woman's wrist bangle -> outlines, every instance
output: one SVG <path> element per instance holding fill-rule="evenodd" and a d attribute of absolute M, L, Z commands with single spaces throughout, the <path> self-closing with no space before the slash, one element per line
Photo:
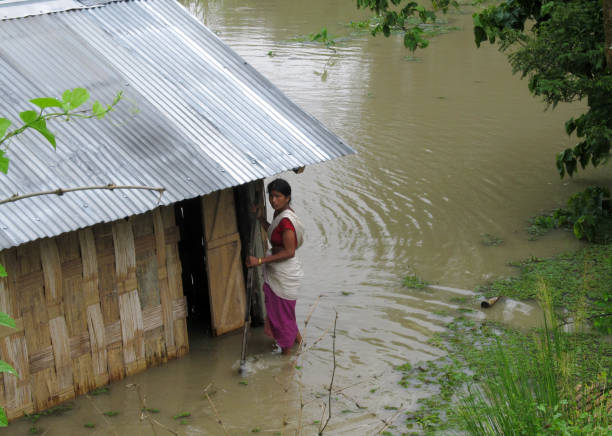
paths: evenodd
<path fill-rule="evenodd" d="M 262 258 L 258 258 L 258 265 L 261 265 L 262 263 Z"/>

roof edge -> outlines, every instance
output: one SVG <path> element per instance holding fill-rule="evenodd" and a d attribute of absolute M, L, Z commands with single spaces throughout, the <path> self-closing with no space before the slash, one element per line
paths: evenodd
<path fill-rule="evenodd" d="M 0 3 L 0 21 L 7 20 L 16 19 L 67 11 L 100 7 L 111 3 L 126 0 L 5 0 Z"/>

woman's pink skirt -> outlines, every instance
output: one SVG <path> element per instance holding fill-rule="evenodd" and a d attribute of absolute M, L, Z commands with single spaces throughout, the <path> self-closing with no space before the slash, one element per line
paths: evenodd
<path fill-rule="evenodd" d="M 298 329 L 295 312 L 296 301 L 284 299 L 278 296 L 273 292 L 268 283 L 264 283 L 263 289 L 265 296 L 265 303 L 270 331 L 265 333 L 271 334 L 274 338 L 279 346 L 284 349 L 291 347 L 294 343 L 298 333 Z"/>

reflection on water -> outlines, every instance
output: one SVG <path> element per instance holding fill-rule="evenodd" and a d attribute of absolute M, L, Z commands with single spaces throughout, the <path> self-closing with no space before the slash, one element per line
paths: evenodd
<path fill-rule="evenodd" d="M 149 406 L 161 409 L 156 419 L 182 434 L 201 435 L 225 434 L 203 391 L 211 382 L 214 389 L 211 399 L 229 434 L 246 434 L 258 429 L 267 434 L 291 434 L 299 419 L 300 395 L 306 404 L 301 421 L 307 434 L 315 434 L 332 369 L 331 322 L 338 311 L 336 388 L 331 434 L 374 434 L 394 412 L 388 407 L 410 408 L 428 391 L 400 388 L 394 365 L 439 357 L 442 352 L 429 343 L 432 334 L 442 331 L 459 307 L 472 307 L 471 316 L 533 326 L 539 317 L 534 306 L 506 300 L 483 312 L 469 290 L 495 276 L 512 274 L 508 261 L 530 256 L 546 256 L 580 246 L 569 234 L 556 233 L 533 243 L 524 230 L 526 217 L 560 205 L 568 196 L 596 180 L 611 183 L 606 170 L 589 171 L 571 180 L 560 182 L 554 166 L 554 154 L 572 144 L 562 129 L 565 119 L 580 112 L 580 107 L 563 106 L 549 113 L 527 93 L 526 83 L 511 75 L 507 61 L 492 47 L 474 48 L 469 14 L 450 14 L 450 24 L 464 29 L 435 38 L 430 47 L 411 58 L 399 39 L 353 35 L 345 24 L 364 15 L 354 10 L 354 2 L 278 0 L 183 1 L 193 13 L 297 103 L 358 150 L 358 155 L 307 168 L 303 175 L 286 174 L 293 187 L 295 207 L 309 231 L 301 252 L 306 272 L 302 296 L 298 302 L 298 318 L 303 321 L 318 296 L 322 296 L 310 321 L 306 342 L 320 341 L 296 362 L 272 353 L 271 345 L 259 330 L 253 332 L 249 346 L 251 374 L 242 385 L 237 374 L 241 335 L 212 339 L 192 334 L 190 355 L 183 359 L 114 384 L 110 393 L 78 400 L 68 419 L 48 418 L 41 425 L 49 435 L 83 434 L 83 423 L 92 422 L 97 426 L 87 434 L 109 434 L 113 428 L 121 435 L 151 434 L 150 423 L 139 421 L 139 403 L 135 394 L 123 388 L 128 382 L 141 384 Z M 295 41 L 297 37 L 325 28 L 339 43 L 334 51 L 320 45 Z M 411 273 L 435 285 L 422 291 L 403 288 L 400 279 Z M 481 235 L 486 233 L 504 241 L 499 247 L 482 245 Z M 98 411 L 121 410 L 120 416 L 103 419 Z M 171 417 L 182 412 L 192 413 L 183 424 Z M 27 431 L 28 423 L 17 423 L 11 431 Z"/>

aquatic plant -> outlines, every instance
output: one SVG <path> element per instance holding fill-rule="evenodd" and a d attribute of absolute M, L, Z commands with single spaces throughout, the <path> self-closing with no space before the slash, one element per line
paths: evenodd
<path fill-rule="evenodd" d="M 578 356 L 575 348 L 569 343 L 573 338 L 563 332 L 555 317 L 551 293 L 542 283 L 539 287 L 541 303 L 545 312 L 543 329 L 533 336 L 532 352 L 510 353 L 500 337 L 496 336 L 493 346 L 487 351 L 491 366 L 481 374 L 482 379 L 468 386 L 467 393 L 461 397 L 457 413 L 471 435 L 550 434 L 608 434 L 609 416 L 608 409 L 612 404 L 605 373 L 600 373 L 600 381 L 584 380 L 578 377 Z M 592 395 L 594 385 L 602 390 L 597 402 L 578 400 Z"/>
<path fill-rule="evenodd" d="M 477 288 L 479 292 L 484 293 L 487 297 L 501 295 L 520 300 L 537 299 L 538 282 L 543 281 L 552 294 L 553 305 L 558 309 L 584 308 L 586 318 L 599 330 L 605 333 L 612 333 L 612 302 L 609 294 L 612 281 L 612 245 L 591 245 L 572 253 L 563 254 L 547 259 L 531 258 L 511 264 L 519 270 L 519 276 L 498 279 L 487 285 Z M 564 318 L 569 318 L 570 314 Z"/>
<path fill-rule="evenodd" d="M 482 233 L 480 236 L 480 240 L 483 245 L 488 246 L 498 246 L 502 244 L 503 244 L 504 240 L 503 239 L 491 234 L 487 233 Z"/>
<path fill-rule="evenodd" d="M 408 275 L 403 279 L 402 283 L 405 287 L 413 289 L 421 289 L 425 288 L 430 285 L 429 284 L 429 283 L 421 279 L 415 275 Z"/>

